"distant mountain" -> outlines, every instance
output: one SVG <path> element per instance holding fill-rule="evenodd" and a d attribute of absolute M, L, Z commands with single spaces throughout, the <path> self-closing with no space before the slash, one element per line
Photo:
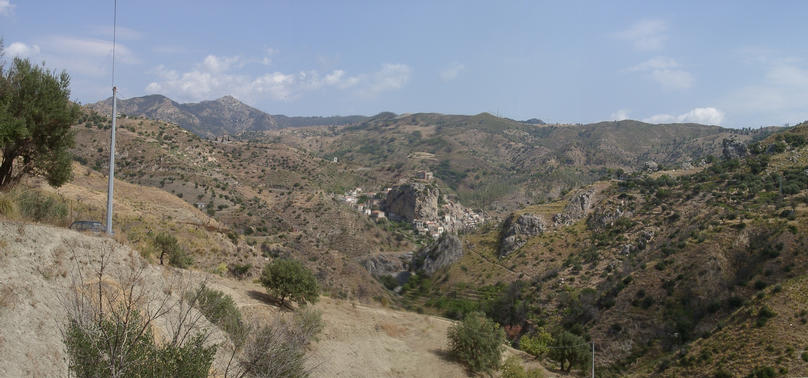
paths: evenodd
<path fill-rule="evenodd" d="M 362 116 L 302 117 L 293 117 L 282 115 L 271 115 L 245 104 L 231 96 L 225 96 L 215 100 L 196 103 L 179 103 L 161 95 L 150 95 L 126 99 L 119 99 L 117 105 L 118 113 L 134 116 L 143 116 L 154 119 L 174 123 L 201 136 L 239 135 L 245 132 L 264 131 L 292 127 L 338 125 L 347 125 L 361 122 L 369 118 Z M 111 113 L 112 99 L 108 99 L 86 106 L 92 110 L 104 114 Z"/>

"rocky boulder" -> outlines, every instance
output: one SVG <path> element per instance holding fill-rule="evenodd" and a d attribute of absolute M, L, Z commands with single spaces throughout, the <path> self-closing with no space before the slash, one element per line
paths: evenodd
<path fill-rule="evenodd" d="M 723 139 L 722 144 L 722 154 L 725 159 L 736 159 L 744 157 L 748 154 L 748 151 L 746 145 L 734 139 Z"/>
<path fill-rule="evenodd" d="M 440 270 L 451 265 L 462 257 L 464 253 L 462 243 L 460 239 L 454 234 L 444 233 L 437 241 L 430 245 L 422 248 L 414 255 L 412 266 L 412 270 L 420 274 L 431 276 Z"/>
<path fill-rule="evenodd" d="M 519 215 L 515 214 L 511 214 L 503 224 L 500 236 L 499 256 L 505 256 L 522 247 L 527 241 L 528 237 L 539 235 L 546 231 L 547 227 L 542 218 L 534 214 L 525 214 Z"/>
<path fill-rule="evenodd" d="M 586 216 L 591 209 L 593 204 L 593 200 L 595 191 L 590 189 L 580 192 L 574 196 L 566 206 L 562 212 L 553 216 L 553 221 L 555 225 L 569 225 Z"/>
<path fill-rule="evenodd" d="M 375 276 L 384 276 L 388 275 L 395 276 L 401 272 L 407 271 L 413 255 L 411 251 L 406 253 L 399 253 L 381 254 L 368 257 L 361 261 L 361 265 L 370 273 Z"/>
<path fill-rule="evenodd" d="M 391 219 L 398 219 L 410 222 L 416 219 L 427 220 L 434 220 L 438 218 L 438 202 L 439 190 L 433 186 L 420 183 L 412 183 L 395 186 L 387 195 L 382 204 L 383 209 Z"/>

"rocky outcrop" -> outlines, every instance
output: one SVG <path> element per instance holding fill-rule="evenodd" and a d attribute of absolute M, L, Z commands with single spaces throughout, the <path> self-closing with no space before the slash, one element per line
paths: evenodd
<path fill-rule="evenodd" d="M 412 251 L 406 253 L 382 254 L 371 256 L 361 261 L 361 265 L 370 273 L 375 276 L 383 276 L 388 275 L 395 276 L 401 272 L 408 271 L 413 255 Z"/>
<path fill-rule="evenodd" d="M 500 257 L 505 256 L 522 247 L 527 241 L 528 237 L 539 235 L 546 231 L 547 227 L 542 218 L 534 214 L 524 214 L 520 215 L 512 214 L 504 222 L 500 236 L 499 251 Z"/>
<path fill-rule="evenodd" d="M 440 270 L 451 265 L 462 257 L 464 253 L 461 240 L 455 235 L 446 233 L 441 236 L 436 242 L 419 250 L 413 259 L 412 268 L 416 273 L 431 276 Z"/>
<path fill-rule="evenodd" d="M 586 216 L 591 209 L 593 204 L 595 191 L 591 189 L 589 190 L 583 191 L 574 196 L 566 206 L 562 212 L 553 216 L 553 221 L 555 225 L 568 225 L 572 224 Z"/>
<path fill-rule="evenodd" d="M 609 227 L 613 226 L 616 221 L 625 215 L 626 215 L 622 209 L 618 207 L 619 208 L 596 209 L 591 215 L 587 221 L 588 226 L 593 229 L 597 229 Z"/>
<path fill-rule="evenodd" d="M 655 172 L 659 170 L 659 164 L 654 161 L 646 161 L 644 164 L 644 169 L 649 172 Z"/>
<path fill-rule="evenodd" d="M 744 157 L 748 154 L 748 151 L 746 145 L 734 139 L 723 139 L 722 144 L 722 154 L 725 159 L 736 159 Z"/>
<path fill-rule="evenodd" d="M 411 183 L 393 187 L 386 197 L 382 205 L 383 209 L 391 219 L 411 222 L 416 219 L 423 220 L 434 220 L 438 218 L 438 202 L 439 190 L 433 186 L 420 183 Z"/>

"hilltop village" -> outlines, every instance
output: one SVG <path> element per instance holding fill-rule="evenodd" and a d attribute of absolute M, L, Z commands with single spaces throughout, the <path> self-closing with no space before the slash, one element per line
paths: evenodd
<path fill-rule="evenodd" d="M 480 214 L 453 201 L 440 191 L 433 181 L 433 174 L 429 171 L 418 171 L 412 180 L 378 191 L 367 191 L 359 187 L 352 189 L 337 197 L 355 210 L 377 221 L 387 219 L 411 224 L 418 234 L 426 235 L 434 239 L 447 232 L 454 233 L 471 230 L 484 222 L 484 217 Z"/>

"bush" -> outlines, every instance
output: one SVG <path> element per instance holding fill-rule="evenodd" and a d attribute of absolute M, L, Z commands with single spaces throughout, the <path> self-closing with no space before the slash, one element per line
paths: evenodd
<path fill-rule="evenodd" d="M 472 372 L 489 372 L 499 368 L 505 335 L 503 330 L 494 322 L 477 311 L 466 316 L 463 321 L 452 326 L 448 329 L 449 347 L 451 352 L 457 359 L 466 364 Z"/>
<path fill-rule="evenodd" d="M 760 378 L 772 378 L 776 376 L 776 373 L 773 367 L 767 366 L 756 366 L 753 370 L 749 375 L 749 377 Z"/>
<path fill-rule="evenodd" d="M 245 278 L 249 271 L 252 267 L 252 264 L 246 263 L 248 264 L 235 264 L 229 267 L 229 270 L 232 275 L 239 279 L 241 279 Z"/>
<path fill-rule="evenodd" d="M 316 302 L 319 295 L 319 288 L 312 272 L 305 267 L 298 261 L 290 259 L 282 258 L 275 260 L 264 267 L 260 278 L 262 285 L 266 288 L 268 293 L 279 298 L 281 303 L 285 303 L 286 299 L 290 299 L 299 304 L 305 304 L 308 302 Z"/>
<path fill-rule="evenodd" d="M 531 336 L 523 336 L 520 340 L 519 345 L 520 349 L 532 355 L 537 358 L 543 357 L 550 351 L 550 347 L 554 342 L 551 334 L 543 329 L 540 329 Z"/>
<path fill-rule="evenodd" d="M 208 321 L 217 326 L 229 334 L 234 335 L 239 334 L 244 326 L 241 314 L 237 307 L 232 297 L 220 291 L 208 288 L 204 283 L 197 290 L 186 293 L 186 297 L 188 297 L 193 304 L 194 301 L 198 310 L 206 317 Z"/>
<path fill-rule="evenodd" d="M 68 214 L 68 205 L 62 200 L 49 195 L 38 192 L 25 192 L 18 198 L 19 210 L 23 216 L 37 222 L 46 221 L 56 223 L 64 223 Z"/>
<path fill-rule="evenodd" d="M 166 232 L 162 232 L 157 234 L 154 240 L 155 245 L 160 252 L 160 264 L 163 265 L 165 256 L 169 256 L 169 264 L 176 267 L 185 269 L 193 263 L 193 259 L 188 255 L 186 251 L 180 247 L 176 238 L 172 235 Z"/>
<path fill-rule="evenodd" d="M 87 285 L 80 276 L 68 299 L 67 320 L 62 329 L 62 339 L 66 348 L 68 365 L 71 375 L 82 377 L 197 377 L 208 376 L 218 346 L 209 344 L 207 331 L 199 327 L 198 317 L 192 315 L 195 297 L 187 307 L 184 297 L 177 301 L 173 300 L 169 291 L 151 293 L 142 285 L 143 271 L 143 267 L 136 270 L 111 277 L 121 285 L 110 288 L 104 279 Z M 167 334 L 163 334 L 159 342 L 154 338 L 153 327 L 171 312 L 179 312 L 173 320 Z M 106 275 L 104 262 L 93 274 L 101 277 Z"/>
<path fill-rule="evenodd" d="M 531 369 L 526 371 L 524 367 L 520 363 L 519 358 L 515 356 L 511 356 L 506 359 L 501 370 L 501 378 L 543 378 L 544 374 L 541 370 L 537 369 Z"/>
<path fill-rule="evenodd" d="M 584 366 L 588 364 L 590 356 L 589 345 L 583 338 L 568 331 L 563 331 L 554 337 L 555 341 L 552 346 L 549 353 L 549 357 L 560 364 L 560 369 L 566 372 L 570 371 L 572 367 L 579 366 Z"/>
<path fill-rule="evenodd" d="M 135 309 L 131 314 L 128 322 L 112 317 L 102 320 L 97 327 L 82 327 L 78 321 L 71 321 L 64 335 L 64 340 L 67 350 L 70 371 L 80 377 L 127 376 L 156 376 L 193 377 L 207 376 L 215 354 L 217 346 L 204 346 L 205 337 L 200 334 L 194 335 L 183 345 L 166 344 L 161 346 L 156 344 L 150 327 L 146 326 L 145 331 L 141 332 L 145 324 L 144 320 Z M 110 358 L 110 348 L 127 348 L 128 352 L 122 355 L 123 359 Z M 121 341 L 125 345 L 116 345 Z"/>
<path fill-rule="evenodd" d="M 308 308 L 296 313 L 291 323 L 278 318 L 273 323 L 256 329 L 250 333 L 239 362 L 242 372 L 233 376 L 277 377 L 304 377 L 309 375 L 305 367 L 305 347 L 322 329 L 323 325 L 320 312 Z"/>

